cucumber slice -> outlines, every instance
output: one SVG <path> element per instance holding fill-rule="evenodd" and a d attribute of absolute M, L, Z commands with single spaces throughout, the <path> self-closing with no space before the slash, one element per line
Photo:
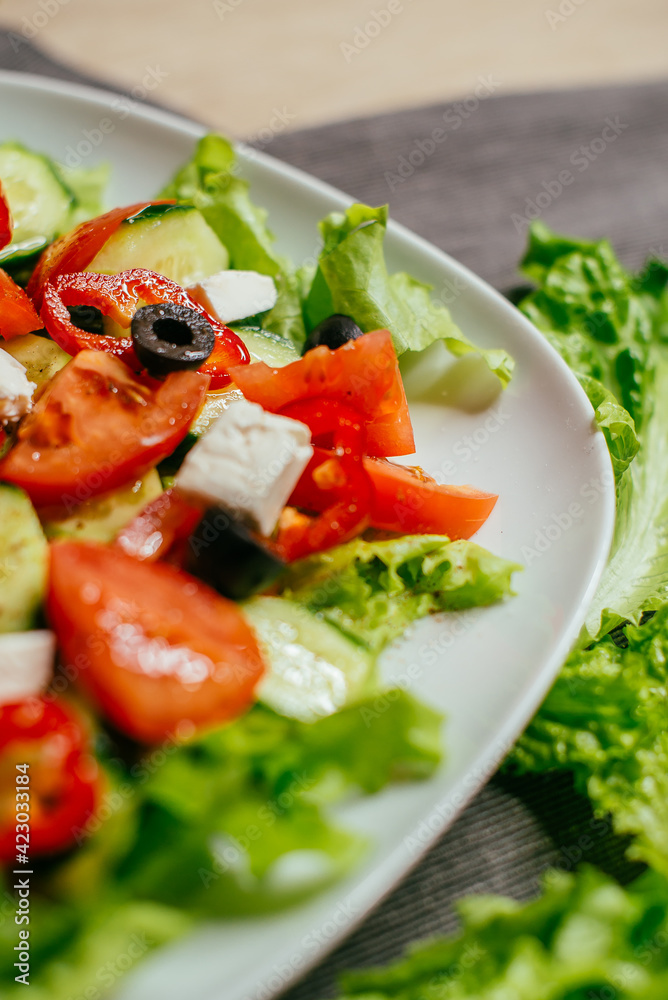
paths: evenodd
<path fill-rule="evenodd" d="M 269 669 L 256 692 L 259 699 L 279 714 L 306 722 L 310 722 L 333 714 L 348 705 L 362 699 L 368 692 L 374 672 L 374 659 L 370 654 L 348 639 L 335 627 L 319 619 L 304 607 L 288 600 L 276 597 L 256 597 L 243 604 L 243 610 L 256 634 Z"/>
<path fill-rule="evenodd" d="M 133 268 L 144 268 L 157 272 L 186 287 L 229 267 L 229 253 L 198 210 L 188 205 L 161 205 L 150 207 L 122 223 L 86 269 L 98 273 L 113 274 Z"/>
<path fill-rule="evenodd" d="M 12 214 L 14 225 L 12 242 L 0 252 L 0 262 L 16 259 L 33 254 L 47 246 L 55 237 L 68 228 L 74 197 L 72 192 L 60 178 L 48 157 L 34 153 L 17 143 L 10 142 L 0 145 L 0 177 Z"/>
<path fill-rule="evenodd" d="M 142 479 L 130 485 L 84 502 L 71 515 L 61 518 L 50 518 L 47 511 L 43 524 L 48 539 L 63 538 L 95 541 L 105 544 L 110 543 L 123 528 L 150 502 L 158 497 L 163 491 L 159 475 L 155 468 Z"/>
<path fill-rule="evenodd" d="M 248 349 L 251 356 L 251 362 L 262 361 L 272 367 L 281 367 L 299 359 L 300 355 L 292 343 L 279 335 L 262 329 L 258 327 L 247 327 L 231 324 L 230 328 L 234 330 L 243 341 Z"/>
<path fill-rule="evenodd" d="M 22 490 L 3 483 L 0 487 L 0 634 L 27 630 L 34 626 L 38 609 L 43 599 L 46 584 L 48 551 L 47 543 L 35 511 L 27 495 Z"/>
<path fill-rule="evenodd" d="M 2 349 L 22 364 L 26 369 L 28 380 L 33 382 L 39 387 L 48 381 L 70 361 L 71 357 L 58 346 L 55 342 L 43 337 L 32 334 L 21 335 L 3 343 Z"/>

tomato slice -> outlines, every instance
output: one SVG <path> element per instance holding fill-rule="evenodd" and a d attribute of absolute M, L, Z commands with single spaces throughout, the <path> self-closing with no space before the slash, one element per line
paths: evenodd
<path fill-rule="evenodd" d="M 362 464 L 365 436 L 361 418 L 355 411 L 336 400 L 325 398 L 315 398 L 290 404 L 281 411 L 284 416 L 306 423 L 310 427 L 314 442 L 324 437 L 331 439 L 338 465 L 338 475 L 331 477 L 320 492 L 328 496 L 318 517 L 306 520 L 292 517 L 280 524 L 276 541 L 278 549 L 287 561 L 292 561 L 348 541 L 360 534 L 368 525 L 371 496 L 371 484 Z M 301 478 L 307 480 L 307 489 L 314 473 L 307 468 Z"/>
<path fill-rule="evenodd" d="M 110 721 L 129 736 L 146 743 L 158 742 L 175 733 L 214 726 L 239 716 L 252 704 L 254 690 L 265 669 L 255 637 L 239 608 L 191 576 L 165 563 L 138 562 L 117 548 L 79 542 L 64 542 L 53 545 L 47 613 L 58 638 L 64 665 L 86 663 L 77 680 Z"/>
<path fill-rule="evenodd" d="M 188 539 L 201 519 L 203 511 L 187 503 L 178 492 L 170 489 L 149 503 L 134 519 L 119 532 L 114 543 L 128 555 L 138 560 L 151 562 L 165 557 L 175 545 Z"/>
<path fill-rule="evenodd" d="M 19 287 L 5 271 L 0 269 L 0 336 L 7 340 L 13 337 L 43 329 L 43 324 L 25 291 Z"/>
<path fill-rule="evenodd" d="M 55 698 L 36 698 L 0 707 L 0 862 L 11 863 L 18 856 L 17 844 L 27 845 L 28 856 L 59 851 L 69 847 L 94 812 L 101 784 L 99 769 L 89 750 L 85 725 L 71 706 Z M 21 792 L 28 792 L 28 796 L 19 797 Z"/>
<path fill-rule="evenodd" d="M 7 198 L 0 180 L 0 250 L 11 243 L 13 232 L 13 222 Z"/>
<path fill-rule="evenodd" d="M 95 218 L 82 223 L 70 232 L 61 237 L 45 250 L 40 258 L 28 284 L 27 292 L 34 302 L 37 310 L 41 309 L 44 289 L 47 283 L 61 274 L 81 271 L 89 264 L 111 236 L 125 220 L 131 218 L 152 205 L 161 204 L 174 204 L 173 199 L 160 201 L 147 201 L 115 209 Z"/>
<path fill-rule="evenodd" d="M 399 465 L 380 459 L 365 457 L 364 468 L 371 481 L 370 524 L 377 529 L 403 534 L 444 534 L 453 539 L 469 539 L 488 518 L 496 503 L 498 495 L 480 491 L 468 486 L 441 485 L 420 470 Z M 316 447 L 313 457 L 290 498 L 290 503 L 307 510 L 323 511 L 331 501 L 329 491 L 318 486 L 324 479 L 332 477 L 332 464 L 337 459 L 333 452 Z"/>
<path fill-rule="evenodd" d="M 101 350 L 121 358 L 136 371 L 141 370 L 130 335 L 120 337 L 90 333 L 82 330 L 72 323 L 67 306 L 80 305 L 93 306 L 122 326 L 128 328 L 141 300 L 148 304 L 167 302 L 187 306 L 201 313 L 212 326 L 216 338 L 214 352 L 199 370 L 211 378 L 210 388 L 217 389 L 231 382 L 227 370 L 230 366 L 249 363 L 249 352 L 237 334 L 209 315 L 203 306 L 191 298 L 183 288 L 169 278 L 146 269 L 136 268 L 113 275 L 84 272 L 61 275 L 45 286 L 41 314 L 49 334 L 68 353 L 74 355 L 82 349 Z"/>
<path fill-rule="evenodd" d="M 172 373 L 162 383 L 141 381 L 117 358 L 99 351 L 82 351 L 49 382 L 30 413 L 20 424 L 16 442 L 0 464 L 0 479 L 22 486 L 37 506 L 57 505 L 71 507 L 93 496 L 116 488 L 137 478 L 172 452 L 184 437 L 204 398 L 210 380 L 203 374 L 185 371 Z"/>
<path fill-rule="evenodd" d="M 310 351 L 304 357 L 281 368 L 271 368 L 262 362 L 229 370 L 232 380 L 250 401 L 258 403 L 271 412 L 277 412 L 296 400 L 325 396 L 336 399 L 356 410 L 365 420 L 367 454 L 378 456 L 396 456 L 414 453 L 415 447 L 410 416 L 396 356 L 389 331 L 379 330 L 364 335 L 333 351 L 322 345 Z"/>

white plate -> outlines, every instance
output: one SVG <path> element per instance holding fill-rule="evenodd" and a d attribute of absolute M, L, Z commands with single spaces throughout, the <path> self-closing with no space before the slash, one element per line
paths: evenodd
<path fill-rule="evenodd" d="M 499 493 L 497 508 L 476 539 L 497 553 L 528 565 L 517 581 L 518 596 L 502 606 L 422 622 L 384 658 L 384 672 L 447 714 L 447 764 L 429 781 L 391 789 L 345 807 L 343 814 L 350 825 L 371 835 L 375 845 L 358 871 L 328 892 L 287 913 L 208 927 L 145 962 L 124 984 L 123 1000 L 143 1000 L 147 995 L 176 1000 L 188 995 L 204 1000 L 268 1000 L 326 954 L 385 895 L 450 824 L 489 777 L 539 705 L 575 639 L 605 562 L 613 528 L 614 498 L 611 469 L 603 436 L 592 429 L 592 410 L 570 371 L 532 326 L 497 293 L 454 260 L 400 226 L 392 224 L 387 239 L 389 266 L 404 269 L 431 283 L 450 304 L 455 319 L 470 338 L 482 346 L 505 346 L 518 362 L 515 378 L 501 398 L 487 412 L 471 413 L 422 401 L 412 405 L 420 465 L 454 483 L 470 482 Z M 109 205 L 151 197 L 190 154 L 202 127 L 160 111 L 128 104 L 118 97 L 73 85 L 16 74 L 0 73 L 0 138 L 18 138 L 62 161 L 92 163 L 107 159 L 114 165 Z M 351 198 L 267 156 L 249 152 L 240 157 L 257 203 L 267 207 L 280 247 L 298 262 L 317 253 L 316 221 L 329 211 L 347 206 Z"/>

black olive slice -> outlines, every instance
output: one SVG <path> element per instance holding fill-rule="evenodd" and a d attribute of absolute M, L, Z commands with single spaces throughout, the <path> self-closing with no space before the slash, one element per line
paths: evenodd
<path fill-rule="evenodd" d="M 76 327 L 86 332 L 100 335 L 104 334 L 103 320 L 104 318 L 102 312 L 96 307 L 88 305 L 67 306 L 71 321 Z"/>
<path fill-rule="evenodd" d="M 198 370 L 209 357 L 215 345 L 215 335 L 211 324 L 196 310 L 186 306 L 167 303 L 159 303 L 141 307 L 131 319 L 131 332 L 135 351 L 140 362 L 151 375 L 160 376 L 179 370 Z"/>
<path fill-rule="evenodd" d="M 286 564 L 272 549 L 268 541 L 250 531 L 246 526 L 234 518 L 232 513 L 220 506 L 208 509 L 189 540 L 186 569 L 212 587 L 222 595 L 233 600 L 241 600 L 266 589 L 273 583 L 285 568 Z"/>
<path fill-rule="evenodd" d="M 302 352 L 302 356 L 312 349 L 323 345 L 333 350 L 342 346 L 346 343 L 363 335 L 362 331 L 350 317 L 340 314 L 335 314 L 320 322 L 310 333 L 305 342 Z"/>

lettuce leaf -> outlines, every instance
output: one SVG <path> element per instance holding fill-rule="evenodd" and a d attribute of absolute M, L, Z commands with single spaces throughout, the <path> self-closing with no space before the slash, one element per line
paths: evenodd
<path fill-rule="evenodd" d="M 397 355 L 409 350 L 421 351 L 437 340 L 442 340 L 456 357 L 475 352 L 481 354 L 504 385 L 510 380 L 514 363 L 504 350 L 480 350 L 467 339 L 455 324 L 444 305 L 431 298 L 431 287 L 402 272 L 388 275 L 384 252 L 384 242 L 388 217 L 387 205 L 377 208 L 355 203 L 345 213 L 333 212 L 320 223 L 323 246 L 304 310 L 308 326 L 312 328 L 329 315 L 340 313 L 351 316 L 365 333 L 382 327 L 391 330 Z"/>
<path fill-rule="evenodd" d="M 253 270 L 272 276 L 278 291 L 278 299 L 274 308 L 263 316 L 262 327 L 301 345 L 306 335 L 302 315 L 299 281 L 289 261 L 274 251 L 274 238 L 266 224 L 267 212 L 251 202 L 248 182 L 237 176 L 239 171 L 236 154 L 231 143 L 220 135 L 208 134 L 198 142 L 193 159 L 179 170 L 159 196 L 194 203 L 229 251 L 231 266 L 236 269 Z"/>
<path fill-rule="evenodd" d="M 389 642 L 403 633 L 411 622 L 436 611 L 455 610 L 494 603 L 510 593 L 511 574 L 522 567 L 490 553 L 471 541 L 452 541 L 444 535 L 420 535 L 377 541 L 359 539 L 316 555 L 292 565 L 285 579 L 283 595 L 317 612 L 368 649 L 378 652 Z"/>
<path fill-rule="evenodd" d="M 100 986 L 99 972 L 128 950 L 128 941 L 139 939 L 142 947 L 132 949 L 133 959 L 188 930 L 194 917 L 221 917 L 280 909 L 327 885 L 351 869 L 369 846 L 364 837 L 341 829 L 330 820 L 329 806 L 348 795 L 377 793 L 390 782 L 430 777 L 441 760 L 441 716 L 402 691 L 391 691 L 312 724 L 286 719 L 259 705 L 237 721 L 183 745 L 169 740 L 127 768 L 115 759 L 108 763 L 109 781 L 99 812 L 108 818 L 78 833 L 83 846 L 45 871 L 31 898 L 31 986 L 38 1000 L 59 1000 Z M 17 930 L 12 921 L 0 921 L 0 994 L 14 983 L 13 952 Z"/>
<path fill-rule="evenodd" d="M 668 876 L 668 731 L 666 727 L 666 694 L 668 683 L 668 603 L 652 619 L 639 627 L 627 626 L 623 633 L 628 646 L 620 649 L 609 636 L 589 650 L 572 653 L 543 705 L 512 753 L 512 766 L 517 770 L 537 772 L 563 767 L 573 772 L 578 787 L 588 795 L 598 813 L 611 813 L 616 832 L 635 837 L 628 850 L 629 858 L 643 860 Z"/>
<path fill-rule="evenodd" d="M 607 241 L 589 242 L 553 234 L 541 221 L 533 224 L 522 271 L 540 285 L 520 303 L 520 308 L 545 335 L 575 372 L 595 408 L 595 419 L 606 437 L 617 482 L 617 522 L 610 560 L 589 611 L 580 641 L 584 646 L 627 620 L 638 623 L 644 611 L 657 609 L 668 595 L 668 539 L 664 527 L 668 510 L 668 349 L 665 342 L 667 268 L 654 261 L 636 278 L 623 270 Z"/>
<path fill-rule="evenodd" d="M 653 315 L 645 294 L 639 294 L 635 281 L 622 267 L 607 240 L 594 243 L 570 240 L 552 233 L 542 222 L 534 222 L 530 230 L 528 249 L 521 266 L 523 273 L 538 283 L 538 288 L 522 301 L 520 308 L 547 337 L 577 374 L 586 374 L 602 383 L 640 425 L 644 404 L 644 381 L 653 329 Z"/>
<path fill-rule="evenodd" d="M 464 926 L 458 936 L 417 946 L 402 960 L 388 968 L 348 973 L 341 978 L 345 1000 L 558 1000 L 661 1000 L 668 995 L 668 885 L 663 877 L 650 872 L 626 889 L 588 867 L 576 875 L 552 873 L 546 881 L 546 891 L 539 899 L 523 905 L 506 898 L 486 896 L 465 899 L 457 905 Z"/>

